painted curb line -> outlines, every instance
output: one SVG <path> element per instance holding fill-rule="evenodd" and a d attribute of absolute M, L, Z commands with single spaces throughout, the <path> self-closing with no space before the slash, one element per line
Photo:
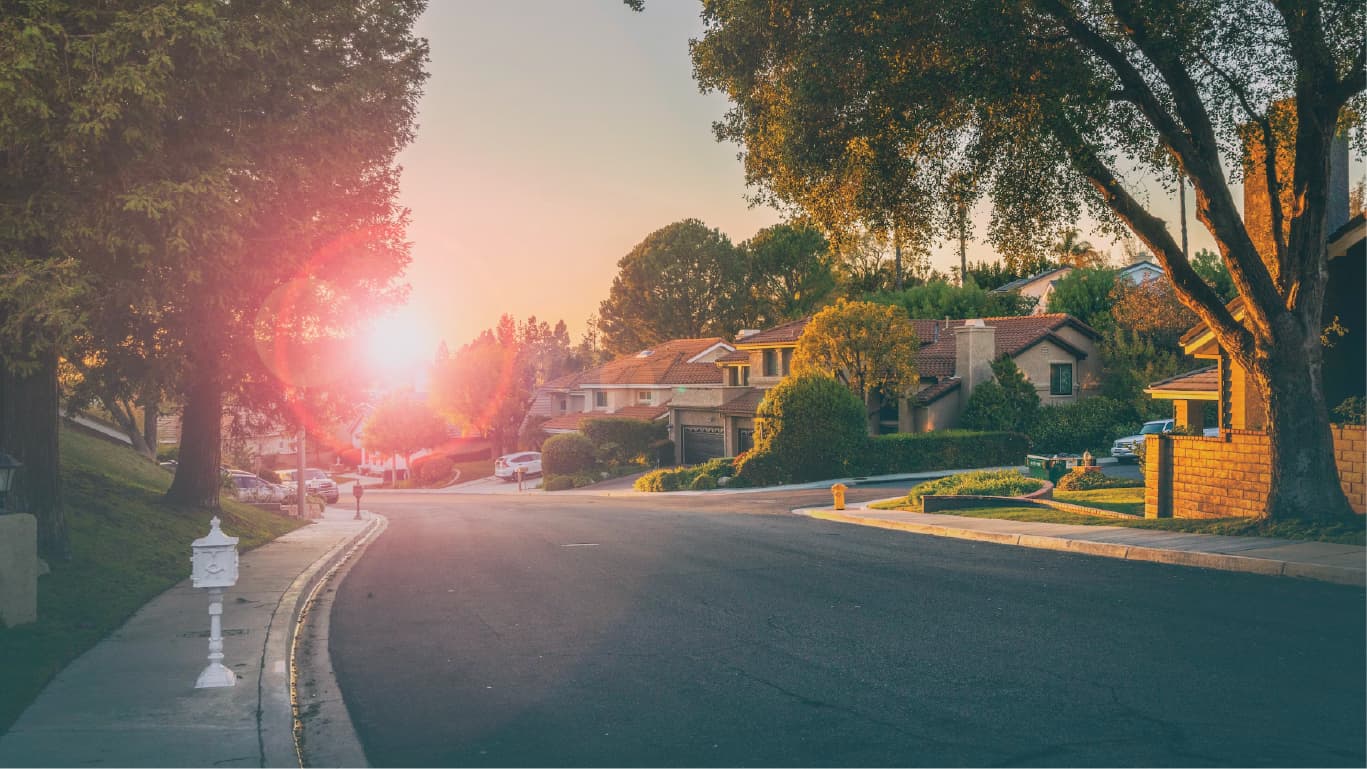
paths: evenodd
<path fill-rule="evenodd" d="M 297 623 L 314 586 L 332 565 L 347 553 L 356 541 L 381 524 L 373 513 L 369 524 L 335 545 L 296 576 L 279 600 L 266 632 L 258 690 L 257 727 L 263 765 L 267 767 L 299 767 L 295 739 L 295 718 L 291 695 L 293 672 L 292 652 Z"/>
<path fill-rule="evenodd" d="M 927 535 L 1066 552 L 1117 559 L 1275 576 L 1293 577 L 1359 587 L 1367 586 L 1367 572 L 1358 569 L 1228 554 L 1171 550 L 1146 546 L 1138 546 L 1033 534 L 1022 534 L 962 528 L 934 524 L 894 521 L 826 510 L 798 510 L 794 513 L 817 519 Z"/>

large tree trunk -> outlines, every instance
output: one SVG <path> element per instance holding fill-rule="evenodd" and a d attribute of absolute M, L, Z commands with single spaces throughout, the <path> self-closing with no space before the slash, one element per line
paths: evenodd
<path fill-rule="evenodd" d="M 1257 356 L 1252 374 L 1266 401 L 1266 421 L 1270 447 L 1270 489 L 1264 515 L 1271 519 L 1301 518 L 1325 520 L 1350 517 L 1353 513 L 1339 480 L 1323 386 L 1322 349 L 1318 328 L 1308 329 L 1287 316 L 1277 327 L 1279 340 L 1266 354 Z"/>
<path fill-rule="evenodd" d="M 149 388 L 148 392 L 144 395 L 141 402 L 144 412 L 144 416 L 142 432 L 144 441 L 151 451 L 152 456 L 155 462 L 158 445 L 158 421 L 160 405 L 160 400 L 155 388 Z"/>
<path fill-rule="evenodd" d="M 191 372 L 192 379 L 186 390 L 182 421 L 182 433 L 175 476 L 166 499 L 173 504 L 218 509 L 221 480 L 222 387 L 217 366 L 201 364 Z"/>
<path fill-rule="evenodd" d="M 39 361 L 39 368 L 30 374 L 21 376 L 10 371 L 0 361 L 0 448 L 24 464 L 16 479 L 15 491 L 6 502 L 6 507 L 33 514 L 38 520 L 38 551 L 48 559 L 65 560 L 70 558 L 69 534 L 60 494 L 59 461 L 59 423 L 56 351 L 43 354 Z"/>

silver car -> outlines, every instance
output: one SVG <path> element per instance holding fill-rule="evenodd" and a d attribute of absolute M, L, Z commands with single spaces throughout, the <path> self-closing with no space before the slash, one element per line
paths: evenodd
<path fill-rule="evenodd" d="M 1157 434 L 1165 434 L 1173 432 L 1176 422 L 1172 419 L 1156 420 L 1144 423 L 1139 434 L 1123 437 L 1114 441 L 1111 451 L 1111 456 L 1121 462 L 1133 462 L 1138 460 L 1135 451 L 1136 446 L 1146 439 L 1146 435 Z"/>
<path fill-rule="evenodd" d="M 335 504 L 339 499 L 340 493 L 337 484 L 322 470 L 315 468 L 305 468 L 304 475 L 306 492 L 320 496 L 329 504 Z M 284 486 L 288 489 L 297 489 L 296 470 L 280 470 L 276 472 L 280 477 Z"/>

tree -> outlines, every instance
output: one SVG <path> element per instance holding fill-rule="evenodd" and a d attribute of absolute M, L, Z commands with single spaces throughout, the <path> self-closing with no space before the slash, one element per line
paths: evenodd
<path fill-rule="evenodd" d="M 980 318 L 1029 315 L 1034 309 L 1036 300 L 1013 292 L 994 293 L 980 288 L 971 281 L 967 285 L 957 286 L 941 280 L 909 288 L 901 292 L 876 294 L 869 297 L 869 301 L 903 307 L 909 317 L 918 319 L 969 318 Z"/>
<path fill-rule="evenodd" d="M 1192 259 L 1192 268 L 1214 291 L 1221 300 L 1228 302 L 1234 299 L 1238 293 L 1229 272 L 1218 254 L 1202 249 L 1195 254 Z"/>
<path fill-rule="evenodd" d="M 754 310 L 746 322 L 754 327 L 770 326 L 807 316 L 825 303 L 836 287 L 836 278 L 827 240 L 816 227 L 802 224 L 779 224 L 764 229 L 740 245 L 749 273 L 748 284 L 750 288 Z"/>
<path fill-rule="evenodd" d="M 970 429 L 988 431 L 1009 431 L 1029 434 L 1040 406 L 1040 400 L 1034 387 L 1024 376 L 1012 358 L 1004 355 L 991 363 L 994 379 L 980 384 L 973 390 L 961 418 L 962 425 Z"/>
<path fill-rule="evenodd" d="M 968 263 L 966 285 L 968 281 L 981 288 L 989 291 L 1021 278 L 1027 277 L 1057 266 L 1046 258 L 1042 257 L 1038 259 L 1013 263 L 1005 261 L 990 262 L 986 261 Z"/>
<path fill-rule="evenodd" d="M 766 392 L 755 413 L 755 444 L 750 456 L 737 469 L 738 475 L 746 480 L 764 485 L 781 482 L 806 481 L 846 476 L 856 465 L 866 439 L 864 407 L 848 388 L 827 374 L 808 372 L 787 377 Z"/>
<path fill-rule="evenodd" d="M 903 159 L 897 180 L 909 188 L 942 190 L 956 157 L 971 163 L 994 210 L 992 241 L 1038 242 L 1039 234 L 1076 222 L 1084 206 L 1107 225 L 1131 230 L 1161 263 L 1181 299 L 1210 329 L 1223 349 L 1250 375 L 1265 404 L 1271 457 L 1270 517 L 1338 517 L 1350 510 L 1338 481 L 1323 389 L 1323 356 L 1319 343 L 1327 270 L 1325 249 L 1331 138 L 1350 117 L 1361 112 L 1367 79 L 1364 5 L 1356 0 L 1320 2 L 1102 3 L 1037 0 L 1010 5 L 972 0 L 834 3 L 788 0 L 770 3 L 712 0 L 704 3 L 705 35 L 692 48 L 697 77 L 704 90 L 723 90 L 734 106 L 717 125 L 718 137 L 741 143 L 748 182 L 800 210 L 830 185 L 850 147 L 876 147 Z M 1170 179 L 1173 166 L 1194 191 L 1196 216 L 1209 231 L 1243 301 L 1239 318 L 1201 277 L 1162 220 L 1148 210 L 1138 186 L 1145 180 Z M 1267 179 L 1271 247 L 1259 252 L 1237 206 L 1224 168 L 1240 164 L 1244 137 L 1267 159 L 1292 149 L 1290 162 L 1252 168 Z M 1291 115 L 1274 131 L 1274 103 L 1289 100 Z M 1283 188 L 1296 206 L 1283 211 Z"/>
<path fill-rule="evenodd" d="M 529 405 L 531 393 L 515 334 L 508 334 L 504 325 L 505 336 L 501 338 L 491 330 L 484 331 L 474 340 L 460 348 L 445 365 L 433 371 L 432 398 L 438 409 L 463 425 L 491 438 L 500 454 L 517 439 L 519 428 Z M 504 315 L 508 324 L 512 323 L 511 317 Z"/>
<path fill-rule="evenodd" d="M 1068 227 L 1060 231 L 1059 240 L 1051 246 L 1055 258 L 1059 264 L 1082 268 L 1105 267 L 1108 260 L 1107 256 L 1095 248 L 1089 241 L 1079 240 L 1080 231 L 1074 227 Z"/>
<path fill-rule="evenodd" d="M 1111 313 L 1112 293 L 1116 283 L 1116 271 L 1108 268 L 1094 267 L 1073 270 L 1056 282 L 1049 296 L 1047 310 L 1051 313 L 1066 313 L 1081 320 L 1099 331 L 1105 332 L 1114 326 L 1114 321 Z"/>
<path fill-rule="evenodd" d="M 842 299 L 812 316 L 798 341 L 792 363 L 793 375 L 816 374 L 835 378 L 843 383 L 865 404 L 870 432 L 876 430 L 874 419 L 885 403 L 905 396 L 918 380 L 915 363 L 920 344 L 914 329 L 905 312 L 901 308 L 869 302 L 851 302 Z"/>
<path fill-rule="evenodd" d="M 368 418 L 363 429 L 363 439 L 367 448 L 392 455 L 405 457 L 405 467 L 411 468 L 410 456 L 417 451 L 435 447 L 447 438 L 447 423 L 425 402 L 415 397 L 411 393 L 401 392 L 387 397 L 378 404 Z"/>
<path fill-rule="evenodd" d="M 741 327 L 739 307 L 746 295 L 742 260 L 730 240 L 717 229 L 710 229 L 694 218 L 668 225 L 650 234 L 618 262 L 619 272 L 614 279 L 608 297 L 599 306 L 599 325 L 607 351 L 618 355 L 635 352 L 670 339 L 709 336 L 732 336 Z"/>
<path fill-rule="evenodd" d="M 1111 292 L 1111 315 L 1119 327 L 1150 339 L 1159 348 L 1180 352 L 1179 338 L 1197 323 L 1196 315 L 1178 300 L 1171 283 L 1163 280 L 1151 279 L 1137 284 L 1123 279 L 1116 282 Z"/>

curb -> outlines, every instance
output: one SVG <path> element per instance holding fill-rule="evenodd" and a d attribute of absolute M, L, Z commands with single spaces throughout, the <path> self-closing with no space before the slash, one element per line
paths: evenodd
<path fill-rule="evenodd" d="M 294 708 L 291 701 L 293 672 L 293 648 L 297 625 L 315 586 L 334 564 L 348 553 L 356 541 L 380 525 L 380 521 L 372 514 L 371 522 L 357 533 L 337 544 L 298 575 L 281 596 L 267 628 L 258 687 L 257 731 L 263 767 L 299 766 L 294 727 Z"/>
<path fill-rule="evenodd" d="M 380 523 L 367 529 L 365 533 L 313 588 L 303 613 L 299 618 L 294 648 L 291 653 L 291 694 L 293 705 L 293 725 L 298 766 L 368 767 L 369 763 L 336 680 L 329 649 L 331 611 L 337 588 L 358 560 L 354 556 L 363 551 L 387 529 L 388 518 L 372 513 Z M 306 661 L 301 666 L 297 652 L 301 639 Z"/>
<path fill-rule="evenodd" d="M 1153 547 L 1128 545 L 1032 534 L 1019 534 L 872 518 L 825 510 L 793 511 L 817 519 L 934 536 L 1075 553 L 1108 558 L 1275 576 L 1295 577 L 1358 587 L 1367 586 L 1367 573 L 1361 570 L 1332 566 L 1216 553 L 1169 550 Z"/>

